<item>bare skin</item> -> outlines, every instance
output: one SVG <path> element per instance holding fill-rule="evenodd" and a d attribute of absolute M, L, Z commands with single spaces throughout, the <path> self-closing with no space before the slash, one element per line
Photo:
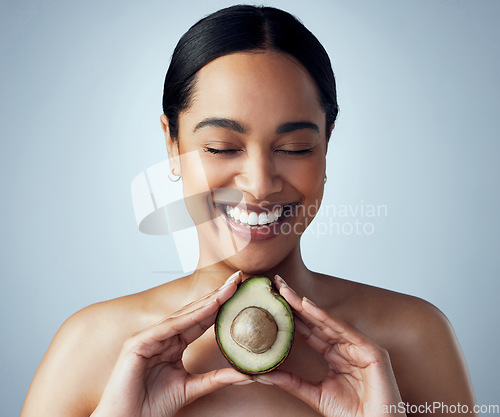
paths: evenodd
<path fill-rule="evenodd" d="M 380 408 L 404 401 L 415 405 L 428 403 L 467 404 L 471 410 L 475 400 L 463 357 L 449 322 L 436 308 L 420 299 L 313 272 L 305 267 L 300 254 L 300 236 L 315 215 L 314 210 L 292 216 L 293 233 L 277 235 L 267 239 L 245 239 L 245 233 L 230 225 L 224 213 L 198 227 L 201 266 L 191 275 L 141 293 L 90 306 L 71 317 L 59 330 L 38 370 L 27 397 L 22 417 L 38 416 L 151 417 L 232 415 L 236 416 L 273 416 L 284 413 L 290 416 L 382 416 L 399 414 Z M 203 211 L 219 210 L 215 189 L 238 190 L 244 204 L 257 210 L 291 203 L 314 208 L 322 198 L 327 135 L 326 123 L 314 82 L 303 67 L 290 57 L 276 52 L 234 54 L 213 60 L 198 72 L 193 104 L 179 116 L 179 138 L 171 138 L 166 117 L 161 118 L 174 173 L 182 176 L 185 196 L 207 193 L 215 199 L 190 208 L 192 217 Z M 215 342 L 212 325 L 218 307 L 233 294 L 239 281 L 257 273 L 278 278 L 274 282 L 296 313 L 297 335 L 290 355 L 280 369 L 254 379 L 229 368 Z M 201 156 L 195 160 L 183 156 L 192 154 Z M 232 280 L 220 288 L 229 276 Z M 240 250 L 230 254 L 236 245 Z"/>
<path fill-rule="evenodd" d="M 474 404 L 474 399 L 463 358 L 450 326 L 444 316 L 431 305 L 419 299 L 336 278 L 311 273 L 311 289 L 304 294 L 333 317 L 343 320 L 358 329 L 389 353 L 402 400 L 416 405 L 437 401 L 449 404 Z M 162 320 L 197 296 L 191 283 L 197 277 L 189 276 L 145 292 L 88 307 L 69 319 L 60 329 L 38 371 L 29 393 L 22 415 L 90 416 L 96 408 L 124 344 L 131 336 L 146 327 Z M 202 397 L 183 408 L 176 416 L 216 415 L 253 416 L 257 415 L 270 416 L 282 413 L 293 416 L 315 416 L 320 415 L 302 401 L 276 386 L 253 383 L 246 385 L 232 385 Z M 290 355 L 279 371 L 288 371 L 304 379 L 315 382 L 321 381 L 328 370 L 326 361 L 305 342 L 304 335 L 298 334 Z M 197 374 L 228 367 L 227 363 L 218 350 L 211 326 L 206 333 L 190 345 L 184 356 L 184 366 L 188 371 Z M 284 377 L 278 371 L 261 378 L 266 381 L 278 382 L 274 378 Z M 292 298 L 289 290 L 285 288 L 280 291 L 297 307 L 297 299 Z M 248 408 L 241 404 L 252 404 Z M 247 381 L 243 375 L 240 381 Z"/>

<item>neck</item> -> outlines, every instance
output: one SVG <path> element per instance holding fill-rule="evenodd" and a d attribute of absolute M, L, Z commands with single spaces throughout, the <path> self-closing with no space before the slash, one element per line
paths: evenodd
<path fill-rule="evenodd" d="M 313 273 L 306 267 L 303 261 L 300 250 L 300 244 L 297 244 L 295 248 L 278 264 L 266 270 L 261 271 L 257 274 L 243 272 L 243 280 L 250 278 L 251 276 L 260 275 L 269 277 L 271 279 L 277 274 L 281 276 L 290 286 L 299 293 L 304 293 L 307 286 L 310 285 Z M 191 291 L 195 291 L 197 295 L 201 296 L 215 289 L 224 283 L 229 276 L 238 270 L 237 266 L 233 265 L 228 262 L 219 262 L 211 265 L 197 268 L 195 272 L 191 275 Z"/>
<path fill-rule="evenodd" d="M 277 265 L 267 271 L 264 275 L 272 278 L 277 274 L 281 276 L 287 283 L 290 287 L 294 289 L 297 293 L 302 294 L 306 288 L 310 284 L 313 277 L 313 272 L 306 267 L 302 258 L 300 250 L 300 244 L 296 244 L 298 245 L 288 254 L 286 258 Z"/>

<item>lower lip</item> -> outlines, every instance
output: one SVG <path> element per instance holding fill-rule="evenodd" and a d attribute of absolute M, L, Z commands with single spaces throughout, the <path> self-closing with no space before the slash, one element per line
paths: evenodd
<path fill-rule="evenodd" d="M 271 239 L 281 234 L 283 224 L 290 221 L 290 217 L 286 217 L 279 222 L 275 222 L 267 226 L 262 226 L 259 228 L 255 228 L 247 227 L 241 224 L 236 222 L 223 212 L 221 212 L 222 216 L 225 218 L 227 223 L 230 227 L 233 233 L 241 238 L 245 240 L 258 241 L 262 241 Z"/>

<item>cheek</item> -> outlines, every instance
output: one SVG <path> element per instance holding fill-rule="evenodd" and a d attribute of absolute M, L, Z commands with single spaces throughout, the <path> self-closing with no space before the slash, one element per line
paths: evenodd
<path fill-rule="evenodd" d="M 198 151 L 192 151 L 180 155 L 181 165 L 181 170 L 185 195 L 191 195 L 210 191 L 209 174 L 203 164 Z"/>
<path fill-rule="evenodd" d="M 230 186 L 235 176 L 239 171 L 238 166 L 242 163 L 236 160 L 226 159 L 225 160 L 209 157 L 202 159 L 203 170 L 211 189 L 227 186 Z"/>
<path fill-rule="evenodd" d="M 322 193 L 324 184 L 325 162 L 325 158 L 316 158 L 305 161 L 301 161 L 300 163 L 296 163 L 292 166 L 283 167 L 284 176 L 285 180 L 307 198 L 312 198 Z"/>
<path fill-rule="evenodd" d="M 191 145 L 190 140 L 185 140 L 181 142 L 180 153 L 180 161 L 185 195 L 192 195 L 196 193 L 210 192 L 214 188 L 220 187 L 224 178 L 229 178 L 233 168 L 230 162 L 217 160 L 216 158 L 212 158 L 195 146 Z"/>
<path fill-rule="evenodd" d="M 195 195 L 204 196 L 205 198 L 192 199 L 200 205 L 196 211 L 191 206 L 189 211 L 198 213 L 202 210 L 208 210 L 197 217 L 205 219 L 211 213 L 213 200 L 230 202 L 236 204 L 242 201 L 243 197 L 242 192 L 234 187 L 234 179 L 237 169 L 232 161 L 222 161 L 215 158 L 203 158 L 203 154 L 200 153 L 202 157 L 198 164 L 186 166 L 186 174 L 183 180 L 185 197 Z"/>

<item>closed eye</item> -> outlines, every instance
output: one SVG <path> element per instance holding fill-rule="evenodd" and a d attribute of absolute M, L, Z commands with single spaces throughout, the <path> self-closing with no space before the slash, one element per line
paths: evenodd
<path fill-rule="evenodd" d="M 281 149 L 276 149 L 275 152 L 282 154 L 296 156 L 309 154 L 313 152 L 314 148 L 308 148 L 304 149 L 295 150 Z M 241 149 L 221 149 L 209 147 L 204 147 L 203 149 L 204 151 L 215 155 L 218 154 L 223 154 L 228 155 L 235 154 L 242 151 Z"/>
<path fill-rule="evenodd" d="M 313 148 L 306 148 L 308 149 L 295 150 L 277 149 L 276 152 L 277 152 L 288 155 L 305 155 L 310 153 L 313 152 Z"/>
<path fill-rule="evenodd" d="M 203 151 L 208 152 L 214 154 L 231 154 L 235 153 L 240 152 L 240 149 L 220 149 L 208 147 L 204 147 Z"/>

